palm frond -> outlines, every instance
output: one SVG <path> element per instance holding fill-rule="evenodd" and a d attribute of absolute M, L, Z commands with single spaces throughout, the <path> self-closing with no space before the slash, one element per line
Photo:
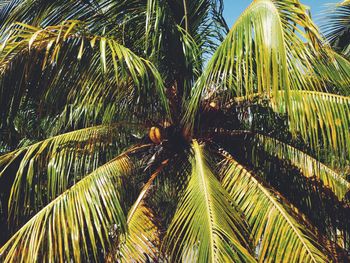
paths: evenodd
<path fill-rule="evenodd" d="M 13 32 L 8 33 L 8 38 L 3 41 L 0 57 L 1 64 L 0 69 L 3 86 L 11 79 L 11 73 L 18 65 L 26 76 L 33 70 L 41 70 L 31 65 L 32 60 L 23 62 L 16 66 L 16 60 L 25 58 L 27 54 L 32 59 L 45 70 L 52 72 L 51 80 L 40 90 L 36 87 L 29 86 L 29 90 L 21 88 L 29 77 L 24 77 L 19 81 L 11 84 L 11 92 L 3 87 L 1 94 L 3 106 L 2 111 L 3 116 L 14 111 L 25 97 L 32 92 L 31 88 L 40 93 L 39 99 L 46 100 L 52 96 L 63 95 L 63 101 L 67 101 L 67 97 L 74 101 L 78 95 L 83 98 L 79 106 L 86 105 L 87 100 L 89 105 L 97 105 L 101 104 L 100 98 L 105 99 L 115 96 L 121 92 L 128 93 L 134 100 L 149 101 L 156 101 L 167 113 L 168 109 L 162 77 L 152 63 L 140 57 L 114 39 L 104 36 L 91 34 L 85 24 L 80 21 L 66 21 L 59 25 L 47 27 L 43 29 L 19 23 L 13 27 Z M 76 71 L 80 72 L 82 79 L 72 80 L 72 84 L 58 92 L 57 87 L 60 82 L 64 81 L 56 76 L 70 79 L 69 75 Z M 79 67 L 75 68 L 83 58 L 88 60 L 84 63 L 90 63 L 89 68 Z M 106 88 L 106 79 L 113 80 L 108 87 L 108 92 L 102 92 L 101 89 Z M 82 91 L 86 90 L 86 94 L 80 94 L 80 89 L 74 85 L 75 81 L 82 86 Z M 52 67 L 59 64 L 61 70 L 55 73 L 48 65 Z M 155 100 L 154 95 L 159 96 L 159 101 Z"/>
<path fill-rule="evenodd" d="M 248 136 L 249 143 L 253 147 L 253 157 L 257 151 L 262 149 L 262 150 L 269 155 L 281 159 L 279 160 L 287 161 L 292 165 L 299 169 L 302 175 L 310 179 L 315 179 L 331 190 L 341 202 L 350 190 L 350 182 L 347 181 L 345 172 L 339 172 L 323 163 L 309 154 L 301 150 L 293 144 L 287 142 L 283 140 L 280 140 L 271 135 L 264 134 L 258 131 L 238 130 L 216 129 L 210 132 L 213 134 L 234 137 Z M 253 164 L 257 168 L 262 165 L 259 161 L 255 164 L 255 157 L 252 158 Z M 264 155 L 263 159 L 266 159 Z"/>
<path fill-rule="evenodd" d="M 132 207 L 130 208 L 127 219 L 127 223 L 128 231 L 126 235 L 121 237 L 117 248 L 110 255 L 112 258 L 114 253 L 117 259 L 128 262 L 134 261 L 139 262 L 144 262 L 150 259 L 156 260 L 160 252 L 160 233 L 157 226 L 154 223 L 156 219 L 150 207 L 148 207 L 145 201 L 154 181 L 168 163 L 168 159 L 159 164 L 160 165 L 151 176 L 143 187 L 138 197 Z"/>
<path fill-rule="evenodd" d="M 327 40 L 335 50 L 340 52 L 344 54 L 345 56 L 349 57 L 350 53 L 350 46 L 348 41 L 350 34 L 349 28 L 350 24 L 350 1 L 344 1 L 337 5 L 331 6 L 324 15 L 324 21 L 321 25 L 322 30 L 323 30 Z"/>
<path fill-rule="evenodd" d="M 249 96 L 254 93 L 267 94 L 277 98 L 279 90 L 284 90 L 285 101 L 289 109 L 289 89 L 315 89 L 321 84 L 313 76 L 312 55 L 310 51 L 318 48 L 319 35 L 315 26 L 308 15 L 306 9 L 297 1 L 281 1 L 259 0 L 254 2 L 242 13 L 226 37 L 209 62 L 202 77 L 198 80 L 193 90 L 193 94 L 183 121 L 192 126 L 201 99 L 209 94 L 227 90 L 227 98 Z M 304 44 L 304 39 L 309 40 L 309 46 Z M 304 31 L 299 29 L 304 27 Z"/>
<path fill-rule="evenodd" d="M 342 164 L 346 163 L 350 155 L 350 136 L 349 132 L 350 124 L 350 97 L 324 92 L 300 90 L 289 90 L 287 98 L 284 91 L 279 91 L 278 99 L 274 99 L 257 93 L 253 94 L 247 98 L 241 97 L 235 98 L 231 100 L 224 107 L 228 109 L 240 103 L 245 102 L 256 103 L 264 105 L 269 105 L 276 113 L 287 116 L 288 120 L 288 128 L 294 136 L 300 136 L 306 142 L 307 142 L 315 153 L 319 154 L 321 149 L 325 148 L 329 151 L 322 154 L 333 154 L 339 158 Z M 286 98 L 288 101 L 290 111 L 286 105 Z"/>
<path fill-rule="evenodd" d="M 9 204 L 10 214 L 17 217 L 39 207 L 41 207 L 68 188 L 72 183 L 80 179 L 80 177 L 96 169 L 101 163 L 105 162 L 113 157 L 131 142 L 129 131 L 140 126 L 124 123 L 91 127 L 71 132 L 53 137 L 24 148 L 0 156 L 0 178 L 6 176 L 13 177 L 13 183 L 9 200 Z M 13 162 L 18 162 L 18 169 L 14 177 L 11 170 L 8 169 Z M 130 130 L 126 130 L 128 126 Z"/>
<path fill-rule="evenodd" d="M 299 134 L 317 152 L 320 145 L 330 150 L 344 160 L 348 159 L 349 155 L 349 100 L 347 96 L 334 95 L 321 91 L 326 89 L 325 84 L 331 82 L 333 91 L 338 92 L 338 84 L 345 95 L 349 94 L 348 84 L 350 80 L 350 76 L 347 72 L 348 62 L 343 58 L 333 52 L 328 55 L 323 51 L 319 51 L 319 45 L 316 40 L 320 41 L 316 28 L 307 15 L 304 7 L 297 3 L 286 1 L 278 1 L 260 0 L 253 2 L 237 21 L 209 63 L 201 78 L 197 82 L 193 90 L 193 94 L 182 122 L 186 125 L 192 127 L 201 102 L 208 98 L 220 100 L 220 104 L 225 104 L 228 100 L 243 97 L 249 100 L 253 96 L 266 97 L 273 108 L 284 114 L 288 114 L 290 131 L 295 135 Z M 309 39 L 309 44 L 305 45 L 302 38 Z M 304 16 L 303 22 L 299 20 L 298 15 Z M 298 27 L 309 28 L 302 32 Z M 317 62 L 319 66 L 313 66 Z"/>
<path fill-rule="evenodd" d="M 47 205 L 14 234 L 11 238 L 0 250 L 0 256 L 3 262 L 54 261 L 64 262 L 72 259 L 79 262 L 94 254 L 95 260 L 99 251 L 97 245 L 99 242 L 103 251 L 107 249 L 110 230 L 114 223 L 122 234 L 126 229 L 126 218 L 120 202 L 122 188 L 121 175 L 125 175 L 130 169 L 130 163 L 126 154 L 122 155 L 97 169 Z"/>
<path fill-rule="evenodd" d="M 235 210 L 227 193 L 222 187 L 210 170 L 206 163 L 201 147 L 195 140 L 193 143 L 194 157 L 192 160 L 192 174 L 187 188 L 184 193 L 173 219 L 168 229 L 165 239 L 165 248 L 172 262 L 181 260 L 191 262 L 223 262 L 234 261 L 255 262 L 255 258 L 251 255 L 249 247 L 249 239 L 247 235 L 247 230 L 240 216 L 239 211 Z"/>
<path fill-rule="evenodd" d="M 300 213 L 289 204 L 277 193 L 267 188 L 261 183 L 249 172 L 235 161 L 231 156 L 225 166 L 225 170 L 222 181 L 224 187 L 246 216 L 251 228 L 254 239 L 254 243 L 257 248 L 258 257 L 260 262 L 279 262 L 283 261 L 290 262 L 330 262 L 329 253 L 327 249 L 311 230 L 308 226 L 304 224 Z"/>
<path fill-rule="evenodd" d="M 274 107 L 277 112 L 288 114 L 290 132 L 300 134 L 305 141 L 310 143 L 311 147 L 317 152 L 322 147 L 326 147 L 345 161 L 349 159 L 350 155 L 350 135 L 349 131 L 350 125 L 350 97 L 333 94 L 324 92 L 310 91 L 291 90 L 289 93 L 289 100 L 291 111 L 289 111 L 283 106 L 285 98 L 284 96 L 278 96 L 282 103 L 277 103 L 283 107 Z"/>
<path fill-rule="evenodd" d="M 8 3 L 0 13 L 0 32 L 2 33 L 14 23 L 19 22 L 30 24 L 36 26 L 45 26 L 57 24 L 63 21 L 75 19 L 94 22 L 95 24 L 95 28 L 102 23 L 106 23 L 110 20 L 103 14 L 105 10 L 113 9 L 113 7 L 122 5 L 127 6 L 120 3 L 112 5 L 112 1 L 105 0 L 81 1 L 59 1 L 25 0 L 9 0 Z"/>
<path fill-rule="evenodd" d="M 158 228 L 154 222 L 156 220 L 155 216 L 150 208 L 146 205 L 144 201 L 141 201 L 137 206 L 134 212 L 128 216 L 128 231 L 125 238 L 125 241 L 120 244 L 120 248 L 117 253 L 119 259 L 126 262 L 145 262 L 150 259 L 155 260 L 159 257 L 160 249 L 160 232 Z"/>
<path fill-rule="evenodd" d="M 325 45 L 322 50 L 324 54 L 317 57 L 313 64 L 316 72 L 319 78 L 323 80 L 325 84 L 330 91 L 340 95 L 349 96 L 350 92 L 349 85 L 350 87 L 350 61 L 343 55 L 336 52 L 331 48 Z"/>
<path fill-rule="evenodd" d="M 290 161 L 292 165 L 293 165 L 300 169 L 303 175 L 308 178 L 316 178 L 333 191 L 340 200 L 342 200 L 346 194 L 346 193 L 350 191 L 350 183 L 343 177 L 345 176 L 338 173 L 309 155 L 301 151 L 296 148 L 281 141 L 277 140 L 265 135 L 258 134 L 255 136 L 257 144 L 262 146 L 264 150 L 270 154 L 270 155 L 275 156 L 281 159 Z"/>

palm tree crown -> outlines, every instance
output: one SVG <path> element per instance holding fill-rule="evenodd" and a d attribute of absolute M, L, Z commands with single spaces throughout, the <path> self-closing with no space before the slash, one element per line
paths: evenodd
<path fill-rule="evenodd" d="M 345 262 L 349 256 L 346 251 L 350 249 L 350 183 L 346 175 L 350 164 L 350 78 L 349 43 L 345 37 L 349 26 L 348 0 L 329 16 L 324 38 L 311 19 L 308 8 L 297 0 L 253 0 L 230 30 L 222 16 L 223 4 L 221 0 L 84 0 L 80 1 L 10 0 L 0 2 L 0 151 L 0 223 L 3 230 L 0 239 L 0 262 L 88 262 L 92 261 L 129 262 Z"/>

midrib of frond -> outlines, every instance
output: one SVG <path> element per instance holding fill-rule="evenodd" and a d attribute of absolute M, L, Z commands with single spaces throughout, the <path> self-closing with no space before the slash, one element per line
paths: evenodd
<path fill-rule="evenodd" d="M 199 168 L 199 173 L 198 175 L 201 181 L 206 202 L 206 204 L 205 202 L 207 214 L 210 237 L 211 260 L 211 262 L 215 262 L 215 247 L 214 249 L 215 243 L 215 239 L 213 235 L 214 233 L 213 223 L 214 221 L 213 215 L 211 207 L 211 198 L 209 193 L 208 192 L 208 188 L 207 183 L 205 179 L 205 173 L 203 163 L 201 156 L 201 152 L 200 147 L 197 141 L 194 141 L 193 145 L 195 152 L 196 163 L 198 164 Z"/>
<path fill-rule="evenodd" d="M 46 144 L 55 142 L 59 142 L 61 138 L 63 142 L 66 142 L 72 140 L 78 140 L 79 138 L 80 141 L 89 139 L 93 139 L 94 134 L 96 136 L 98 135 L 97 131 L 100 132 L 104 130 L 106 131 L 110 131 L 127 123 L 117 123 L 119 124 L 102 125 L 85 128 L 78 130 L 73 131 L 58 135 L 51 137 L 47 139 L 28 146 L 19 149 L 7 154 L 15 154 L 15 153 L 20 151 L 27 150 L 30 148 L 36 148 L 41 145 L 45 143 Z M 130 124 L 136 126 L 140 124 Z M 76 135 L 81 135 L 79 136 Z"/>
<path fill-rule="evenodd" d="M 330 101 L 334 101 L 335 100 L 338 102 L 343 102 L 341 103 L 348 102 L 350 105 L 350 97 L 337 94 L 324 92 L 320 91 L 300 90 L 296 91 L 292 90 L 291 89 L 291 93 L 303 93 L 309 95 L 321 97 L 326 100 Z"/>
<path fill-rule="evenodd" d="M 348 104 L 350 108 L 350 97 L 332 93 L 328 93 L 323 91 L 301 90 L 290 90 L 290 95 L 299 93 L 302 94 L 309 95 L 321 98 L 325 101 L 340 102 L 344 104 Z M 249 100 L 253 101 L 255 99 L 260 99 L 264 100 L 265 99 L 269 100 L 273 98 L 269 95 L 265 93 L 255 93 L 245 97 L 243 96 L 235 97 L 226 103 L 224 107 L 227 108 L 225 109 L 232 107 L 235 103 L 239 104 Z M 281 90 L 277 91 L 281 94 L 282 94 L 286 91 Z"/>

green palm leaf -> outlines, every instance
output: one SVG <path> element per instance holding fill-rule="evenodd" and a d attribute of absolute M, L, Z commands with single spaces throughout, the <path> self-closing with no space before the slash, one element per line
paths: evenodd
<path fill-rule="evenodd" d="M 185 123 L 191 124 L 198 109 L 198 105 L 202 96 L 207 94 L 224 90 L 229 90 L 228 97 L 249 96 L 254 93 L 268 94 L 277 99 L 279 90 L 284 90 L 288 109 L 289 89 L 314 88 L 320 84 L 312 78 L 313 68 L 311 61 L 312 55 L 308 47 L 304 43 L 301 37 L 313 41 L 319 37 L 316 28 L 306 13 L 305 8 L 297 2 L 260 0 L 253 2 L 241 15 L 211 59 L 203 75 L 197 82 L 184 119 Z M 308 28 L 307 32 L 302 31 L 298 28 Z M 304 17 L 302 21 L 299 16 Z"/>
<path fill-rule="evenodd" d="M 147 183 L 144 186 L 136 201 L 131 208 L 128 214 L 127 222 L 128 226 L 128 232 L 125 239 L 120 246 L 118 253 L 123 261 L 129 262 L 131 261 L 146 262 L 148 258 L 155 260 L 159 256 L 160 234 L 157 227 L 154 222 L 155 221 L 155 217 L 151 209 L 145 204 L 145 199 L 155 179 L 167 164 L 169 160 L 162 161 L 162 163 L 151 176 Z"/>
<path fill-rule="evenodd" d="M 316 28 L 306 13 L 305 8 L 296 2 L 282 1 L 259 0 L 252 3 L 237 21 L 225 39 L 212 58 L 202 76 L 197 82 L 193 90 L 193 95 L 189 102 L 183 121 L 186 126 L 193 126 L 196 114 L 199 109 L 200 102 L 209 97 L 213 101 L 217 96 L 221 104 L 225 104 L 228 100 L 243 97 L 250 98 L 255 95 L 266 97 L 274 109 L 287 114 L 289 118 L 289 128 L 294 135 L 298 132 L 316 151 L 322 141 L 322 147 L 327 147 L 343 159 L 348 159 L 350 146 L 349 127 L 349 97 L 329 94 L 321 91 L 325 89 L 326 82 L 336 86 L 340 86 L 344 94 L 349 94 L 348 84 L 350 77 L 347 71 L 348 61 L 331 51 L 327 56 L 325 51 L 320 51 L 316 39 L 320 40 Z M 305 45 L 301 37 L 309 40 L 309 45 Z M 298 27 L 310 29 L 302 31 Z M 303 17 L 303 22 L 298 17 L 299 15 Z"/>
<path fill-rule="evenodd" d="M 128 216 L 128 232 L 125 238 L 125 241 L 120 244 L 120 248 L 117 253 L 122 261 L 127 262 L 145 262 L 149 259 L 155 260 L 159 257 L 160 249 L 159 251 L 160 243 L 160 232 L 158 228 L 154 222 L 156 220 L 155 216 L 150 208 L 142 201 L 141 201 L 132 214 Z"/>
<path fill-rule="evenodd" d="M 289 101 L 292 110 L 287 113 L 289 118 L 290 130 L 295 133 L 298 132 L 305 141 L 309 142 L 316 151 L 322 146 L 332 150 L 338 156 L 346 160 L 350 158 L 350 135 L 349 131 L 350 127 L 350 97 L 322 92 L 293 90 L 289 92 Z M 278 99 L 282 102 L 277 104 L 282 107 L 274 107 L 277 112 L 284 113 L 287 109 L 283 106 L 285 101 L 285 96 L 281 95 Z"/>
<path fill-rule="evenodd" d="M 46 199 L 51 200 L 70 186 L 75 181 L 79 180 L 81 176 L 85 175 L 98 167 L 103 162 L 107 159 L 111 159 L 119 151 L 128 145 L 132 141 L 126 134 L 134 128 L 139 126 L 126 123 L 119 123 L 119 124 L 96 126 L 75 131 L 53 137 L 24 148 L 6 154 L 0 157 L 0 178 L 6 176 L 14 177 L 9 200 L 9 208 L 12 215 L 17 217 L 21 214 L 26 213 L 44 205 Z M 17 173 L 13 176 L 12 170 L 8 169 L 12 163 L 19 162 Z M 33 195 L 36 202 L 33 204 Z M 27 207 L 25 210 L 20 207 Z"/>
<path fill-rule="evenodd" d="M 210 170 L 206 163 L 201 147 L 195 140 L 193 143 L 194 157 L 192 161 L 192 175 L 168 230 L 164 246 L 172 261 L 199 262 L 233 262 L 238 261 L 251 262 L 255 262 L 253 256 L 251 256 L 248 241 L 247 230 L 243 223 L 239 213 L 232 206 L 232 202 L 227 193 L 222 187 Z"/>
<path fill-rule="evenodd" d="M 79 71 L 81 79 L 77 83 L 82 86 L 86 93 L 80 94 L 78 87 L 73 85 L 68 88 L 67 95 L 63 100 L 69 99 L 80 103 L 74 106 L 86 109 L 87 105 L 98 106 L 106 99 L 112 96 L 116 97 L 118 92 L 124 92 L 141 100 L 154 100 L 154 93 L 159 99 L 158 104 L 168 113 L 169 109 L 161 76 L 151 62 L 137 55 L 114 39 L 90 33 L 82 21 L 66 21 L 59 25 L 49 26 L 43 29 L 20 23 L 15 25 L 2 44 L 0 56 L 0 73 L 2 81 L 2 85 L 6 84 L 7 79 L 15 68 L 24 66 L 33 60 L 42 65 L 43 71 L 47 65 L 60 64 L 73 72 L 79 69 L 79 61 L 86 57 L 91 60 L 90 65 L 86 70 L 86 75 Z M 19 81 L 16 88 L 12 87 L 10 92 L 4 88 L 1 92 L 3 102 L 2 114 L 13 113 L 18 109 L 12 107 L 20 105 L 24 97 L 31 93 L 20 88 L 23 82 Z M 63 72 L 54 73 L 50 85 L 46 85 L 41 92 L 44 100 L 56 95 L 58 83 L 63 81 L 57 75 L 62 74 L 62 78 L 70 78 L 65 69 Z M 16 59 L 22 59 L 26 53 L 31 60 L 16 66 Z M 71 57 L 61 62 L 60 57 Z M 107 78 L 111 83 L 106 87 Z M 76 99 L 79 94 L 83 99 Z M 38 53 L 45 56 L 41 58 Z"/>
<path fill-rule="evenodd" d="M 346 96 L 350 96 L 350 88 L 349 90 L 350 82 L 350 74 L 349 76 L 350 68 L 350 62 L 347 58 L 331 49 L 330 47 L 324 46 L 322 51 L 327 54 L 320 56 L 316 56 L 316 61 L 313 62 L 314 67 L 317 74 L 320 80 L 324 80 L 327 86 L 335 93 Z"/>
<path fill-rule="evenodd" d="M 329 253 L 326 247 L 322 246 L 322 242 L 313 234 L 308 226 L 302 223 L 302 220 L 292 214 L 300 216 L 300 213 L 294 209 L 278 194 L 267 188 L 262 184 L 249 172 L 230 157 L 224 172 L 222 182 L 224 187 L 246 216 L 251 228 L 258 254 L 260 262 L 330 262 Z"/>
<path fill-rule="evenodd" d="M 257 143 L 261 145 L 264 149 L 268 153 L 281 159 L 290 161 L 292 165 L 293 165 L 300 169 L 303 175 L 309 178 L 315 177 L 332 190 L 341 201 L 344 198 L 345 194 L 350 191 L 350 183 L 340 174 L 320 162 L 316 159 L 292 146 L 287 144 L 283 142 L 264 135 L 259 134 L 254 137 L 257 139 Z"/>
<path fill-rule="evenodd" d="M 275 112 L 283 115 L 287 115 L 288 119 L 288 127 L 294 136 L 299 135 L 304 141 L 309 143 L 311 148 L 318 154 L 322 148 L 332 151 L 325 154 L 334 154 L 339 157 L 343 165 L 350 156 L 350 136 L 349 132 L 350 126 L 350 97 L 325 92 L 297 90 L 288 90 L 288 103 L 291 110 L 286 107 L 286 99 L 285 91 L 278 91 L 278 99 L 274 99 L 270 97 L 256 93 L 251 95 L 247 98 L 242 97 L 238 97 L 231 100 L 225 105 L 226 110 L 246 101 L 250 104 L 256 103 L 264 105 L 268 104 Z"/>
<path fill-rule="evenodd" d="M 126 218 L 120 203 L 122 187 L 121 176 L 126 174 L 130 169 L 130 164 L 127 156 L 124 153 L 117 158 L 102 166 L 80 181 L 46 206 L 32 218 L 19 230 L 12 237 L 0 250 L 0 256 L 3 262 L 54 261 L 62 262 L 73 259 L 78 262 L 88 258 L 92 254 L 96 258 L 98 250 L 97 243 L 100 243 L 103 249 L 106 250 L 108 246 L 108 234 L 113 224 L 116 224 L 121 234 L 126 231 Z"/>
<path fill-rule="evenodd" d="M 253 146 L 257 146 L 259 150 L 262 148 L 265 152 L 272 156 L 279 158 L 280 160 L 289 161 L 291 165 L 297 167 L 300 171 L 302 175 L 308 178 L 315 178 L 325 186 L 332 190 L 341 202 L 350 190 L 350 182 L 346 181 L 345 173 L 338 172 L 327 166 L 317 159 L 290 144 L 270 136 L 262 133 L 242 130 L 236 130 L 216 129 L 213 133 L 220 135 L 233 136 L 235 137 L 245 135 L 249 135 L 253 136 L 252 140 Z M 259 165 L 258 161 L 257 165 Z"/>
<path fill-rule="evenodd" d="M 349 38 L 350 8 L 350 1 L 345 0 L 339 4 L 331 6 L 324 15 L 324 21 L 321 25 L 326 37 L 328 41 L 335 50 L 342 53 L 349 58 L 350 52 L 350 47 L 348 39 Z"/>
<path fill-rule="evenodd" d="M 297 0 L 253 0 L 229 31 L 223 16 L 223 0 L 131 0 L 125 1 L 103 0 L 4 0 L 0 5 L 0 152 L 5 152 L 0 158 L 0 224 L 3 228 L 0 240 L 0 262 L 133 262 L 167 261 L 176 262 L 311 262 L 347 261 L 346 252 L 350 245 L 347 211 L 350 184 L 345 177 L 331 168 L 346 171 L 350 156 L 350 71 L 348 33 L 348 0 L 338 4 L 333 13 L 327 15 L 326 42 L 311 19 L 310 9 Z M 234 153 L 242 164 L 250 164 L 263 174 L 255 175 L 239 164 L 226 151 Z"/>

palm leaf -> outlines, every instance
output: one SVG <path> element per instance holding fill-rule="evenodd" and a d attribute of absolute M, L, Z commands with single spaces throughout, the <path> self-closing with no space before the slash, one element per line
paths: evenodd
<path fill-rule="evenodd" d="M 294 90 L 289 92 L 289 99 L 292 110 L 287 113 L 289 119 L 290 129 L 293 133 L 298 132 L 304 140 L 310 143 L 313 148 L 317 152 L 320 147 L 326 147 L 331 150 L 338 156 L 346 160 L 350 158 L 350 136 L 349 132 L 350 124 L 350 97 L 323 92 Z M 274 107 L 276 111 L 281 113 L 286 112 L 286 108 L 282 106 L 283 107 Z M 279 96 L 282 102 L 278 104 L 283 106 L 284 96 Z"/>
<path fill-rule="evenodd" d="M 135 210 L 132 215 L 128 216 L 128 232 L 126 236 L 125 241 L 120 244 L 120 248 L 117 253 L 119 255 L 118 258 L 126 262 L 145 262 L 150 259 L 155 260 L 158 258 L 160 251 L 159 252 L 160 242 L 160 233 L 158 228 L 154 222 L 156 220 L 155 216 L 150 208 L 146 205 L 144 201 L 141 201 Z"/>
<path fill-rule="evenodd" d="M 140 262 L 144 262 L 150 258 L 155 260 L 160 252 L 159 250 L 160 240 L 160 234 L 157 227 L 152 220 L 155 220 L 153 212 L 145 203 L 145 199 L 155 179 L 167 164 L 169 160 L 165 160 L 156 170 L 144 186 L 136 201 L 129 211 L 127 220 L 128 230 L 125 240 L 120 246 L 118 253 L 123 261 L 129 262 L 133 261 Z"/>
<path fill-rule="evenodd" d="M 55 24 L 67 19 L 75 15 L 76 18 L 83 19 L 92 18 L 96 19 L 100 13 L 94 4 L 83 1 L 78 2 L 74 1 L 57 1 L 53 2 L 49 1 L 25 0 L 10 0 L 6 6 L 6 9 L 2 13 L 0 27 L 2 31 L 14 23 L 19 21 L 35 25 L 40 25 L 44 19 L 44 24 Z M 54 9 L 58 12 L 54 14 Z M 83 9 L 86 12 L 82 12 Z"/>
<path fill-rule="evenodd" d="M 348 159 L 349 139 L 349 101 L 347 96 L 337 96 L 324 92 L 326 83 L 330 82 L 334 85 L 339 85 L 345 94 L 349 94 L 348 84 L 350 77 L 347 72 L 348 62 L 333 52 L 326 56 L 325 51 L 319 51 L 319 44 L 313 44 L 316 39 L 320 40 L 315 27 L 306 14 L 305 9 L 297 2 L 260 0 L 253 2 L 237 21 L 209 63 L 201 78 L 197 82 L 183 120 L 185 125 L 192 127 L 201 101 L 218 99 L 222 105 L 231 100 L 243 97 L 247 99 L 256 96 L 266 97 L 271 106 L 279 112 L 288 114 L 290 131 L 295 135 L 299 134 L 317 152 L 321 141 L 322 147 L 326 147 L 344 160 Z M 310 41 L 309 45 L 305 45 L 300 36 Z M 295 27 L 309 28 L 304 33 Z M 306 18 L 301 22 L 297 14 Z M 333 90 L 338 92 L 337 87 Z M 314 66 L 317 61 L 318 65 Z"/>
<path fill-rule="evenodd" d="M 316 56 L 316 59 L 313 64 L 317 74 L 320 79 L 324 80 L 326 86 L 332 91 L 340 95 L 348 96 L 350 95 L 350 91 L 349 87 L 350 83 L 350 74 L 349 76 L 350 68 L 350 61 L 343 55 L 339 54 L 329 47 L 325 45 L 322 50 L 324 54 L 321 56 Z"/>
<path fill-rule="evenodd" d="M 81 96 L 83 100 L 77 106 L 82 107 L 88 105 L 101 105 L 101 99 L 110 99 L 111 93 L 115 97 L 118 92 L 123 92 L 133 96 L 134 100 L 149 101 L 154 101 L 154 95 L 159 96 L 158 104 L 168 113 L 168 106 L 162 79 L 159 73 L 152 63 L 140 57 L 114 39 L 90 33 L 82 21 L 66 21 L 59 25 L 49 26 L 43 29 L 20 23 L 16 25 L 2 44 L 2 51 L 0 55 L 0 72 L 3 86 L 11 78 L 11 73 L 18 67 L 22 67 L 21 70 L 39 70 L 33 66 L 28 69 L 23 65 L 28 65 L 29 61 L 19 63 L 19 66 L 15 63 L 17 59 L 23 60 L 29 54 L 31 66 L 33 60 L 39 65 L 41 60 L 42 68 L 46 70 L 47 66 L 60 64 L 61 71 L 51 73 L 51 85 L 46 84 L 42 91 L 43 99 L 47 100 L 53 96 L 67 95 L 62 98 L 64 102 L 69 98 L 73 101 Z M 21 102 L 31 91 L 21 89 L 22 80 L 16 83 L 16 88 L 12 87 L 12 91 L 7 94 L 8 90 L 2 89 L 4 108 L 2 114 L 16 111 L 13 105 L 18 106 Z M 64 88 L 58 94 L 57 85 L 65 86 L 64 81 L 57 77 L 61 75 L 63 79 L 69 78 L 73 71 L 80 73 L 79 80 L 71 80 L 78 83 Z M 89 68 L 78 67 L 80 62 L 85 56 L 89 61 Z M 83 86 L 82 91 L 86 90 L 86 94 L 80 94 L 76 88 L 77 84 Z M 106 85 L 106 78 L 110 83 L 110 87 Z M 61 61 L 62 56 L 66 59 Z M 109 89 L 105 92 L 105 87 Z M 30 87 L 36 89 L 37 87 Z"/>
<path fill-rule="evenodd" d="M 18 216 L 23 213 L 27 213 L 45 204 L 45 200 L 51 200 L 65 190 L 82 176 L 97 168 L 101 163 L 109 159 L 124 147 L 131 141 L 127 133 L 123 131 L 127 127 L 132 128 L 138 126 L 125 123 L 119 123 L 119 124 L 91 127 L 67 133 L 53 137 L 24 148 L 6 154 L 0 157 L 0 178 L 6 176 L 12 176 L 12 170 L 8 169 L 13 162 L 19 162 L 18 167 L 11 190 L 11 194 L 9 200 L 9 208 L 13 216 Z M 27 207 L 25 210 L 19 207 Z"/>
<path fill-rule="evenodd" d="M 100 167 L 73 186 L 46 206 L 32 218 L 12 236 L 10 240 L 0 249 L 0 256 L 3 262 L 54 261 L 62 262 L 73 259 L 79 262 L 93 254 L 96 260 L 98 250 L 97 243 L 100 243 L 103 249 L 106 250 L 108 243 L 108 234 L 113 223 L 117 225 L 122 234 L 126 229 L 126 219 L 120 202 L 122 188 L 121 175 L 125 175 L 130 169 L 130 165 L 127 155 L 123 154 L 110 162 Z"/>
<path fill-rule="evenodd" d="M 315 26 L 308 15 L 304 6 L 300 5 L 298 1 L 281 1 L 259 0 L 254 2 L 242 13 L 226 37 L 209 62 L 202 77 L 196 83 L 184 120 L 189 125 L 193 125 L 193 120 L 198 108 L 201 97 L 211 93 L 215 93 L 225 90 L 230 91 L 226 95 L 230 97 L 249 96 L 254 93 L 268 94 L 277 99 L 279 90 L 284 90 L 285 101 L 288 107 L 289 89 L 315 89 L 321 84 L 312 77 L 314 73 L 312 63 L 313 56 L 310 51 L 313 47 L 304 44 L 303 38 L 309 40 L 317 48 L 316 41 L 319 37 Z M 304 32 L 299 28 L 308 28 Z"/>
<path fill-rule="evenodd" d="M 322 148 L 330 150 L 324 154 L 335 154 L 343 165 L 349 159 L 350 153 L 350 136 L 349 132 L 350 124 L 350 97 L 325 92 L 297 90 L 289 90 L 288 101 L 291 111 L 286 106 L 286 101 L 285 91 L 279 91 L 278 99 L 274 99 L 257 93 L 251 95 L 247 98 L 243 97 L 238 97 L 230 100 L 223 108 L 229 109 L 237 105 L 246 102 L 250 105 L 256 103 L 264 105 L 269 105 L 275 112 L 288 117 L 288 128 L 294 136 L 301 136 L 304 141 L 308 143 L 314 152 L 319 155 Z"/>
<path fill-rule="evenodd" d="M 350 189 L 350 183 L 340 174 L 328 167 L 309 155 L 301 151 L 296 148 L 281 141 L 277 140 L 265 135 L 258 134 L 254 137 L 257 139 L 257 144 L 262 146 L 265 151 L 272 155 L 284 160 L 288 160 L 293 165 L 300 169 L 303 175 L 308 178 L 312 178 L 315 177 L 323 183 L 324 185 L 332 190 L 341 201 Z"/>
<path fill-rule="evenodd" d="M 251 228 L 254 239 L 254 243 L 257 247 L 257 251 L 260 262 L 330 262 L 329 253 L 327 249 L 311 231 L 310 226 L 304 225 L 299 212 L 291 207 L 279 194 L 267 188 L 262 184 L 249 172 L 229 156 L 229 161 L 224 165 L 225 169 L 222 181 L 224 187 L 246 216 Z"/>
<path fill-rule="evenodd" d="M 276 139 L 270 135 L 263 134 L 257 131 L 237 130 L 216 129 L 211 133 L 227 136 L 235 136 L 249 135 L 252 140 L 253 146 L 257 146 L 259 150 L 262 148 L 265 152 L 272 156 L 279 158 L 280 160 L 289 161 L 290 164 L 300 169 L 301 174 L 307 178 L 315 178 L 325 186 L 332 190 L 341 202 L 350 189 L 350 183 L 346 179 L 345 174 L 336 171 L 296 147 L 281 140 Z M 258 161 L 257 165 L 260 165 Z"/>
<path fill-rule="evenodd" d="M 350 53 L 350 47 L 348 39 L 350 34 L 349 30 L 350 20 L 350 1 L 343 1 L 341 4 L 331 6 L 324 15 L 324 21 L 321 25 L 321 29 L 322 28 L 328 41 L 334 49 L 340 52 L 349 57 Z"/>
<path fill-rule="evenodd" d="M 238 211 L 233 208 L 231 201 L 227 193 L 222 187 L 214 176 L 205 162 L 201 148 L 195 140 L 193 144 L 194 156 L 192 160 L 192 174 L 187 188 L 184 193 L 173 219 L 168 229 L 164 245 L 167 252 L 170 257 L 171 261 L 202 262 L 232 262 L 236 261 L 255 262 L 249 251 L 249 239 L 246 234 L 247 230 L 244 225 Z"/>

